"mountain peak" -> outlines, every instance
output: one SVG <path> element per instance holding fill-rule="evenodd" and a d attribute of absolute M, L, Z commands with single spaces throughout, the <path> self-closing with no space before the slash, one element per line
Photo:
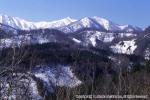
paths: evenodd
<path fill-rule="evenodd" d="M 55 21 L 52 22 L 56 22 L 61 21 L 64 22 L 65 24 L 69 24 L 73 22 L 77 21 L 77 20 L 70 17 L 66 17 L 66 18 Z"/>
<path fill-rule="evenodd" d="M 63 18 L 65 19 L 73 22 L 78 20 L 71 17 L 67 16 L 69 17 Z"/>
<path fill-rule="evenodd" d="M 107 31 L 116 31 L 120 29 L 116 26 L 119 26 L 115 23 L 111 21 L 104 18 L 99 17 L 95 16 L 91 18 L 93 18 L 93 20 L 94 20 L 99 24 L 103 26 Z"/>

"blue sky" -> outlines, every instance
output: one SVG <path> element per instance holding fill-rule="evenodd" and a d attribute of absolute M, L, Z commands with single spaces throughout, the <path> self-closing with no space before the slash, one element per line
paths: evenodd
<path fill-rule="evenodd" d="M 136 25 L 144 28 L 145 27 L 149 25 L 150 25 L 150 0 L 1 0 L 0 3 L 0 13 L 2 14 L 6 14 L 11 16 L 15 16 L 26 19 L 26 20 L 35 21 L 46 21 L 64 18 L 70 16 L 70 17 L 79 19 L 84 17 L 86 16 L 90 17 L 95 16 L 103 17 L 110 20 L 120 24 L 127 24 Z"/>

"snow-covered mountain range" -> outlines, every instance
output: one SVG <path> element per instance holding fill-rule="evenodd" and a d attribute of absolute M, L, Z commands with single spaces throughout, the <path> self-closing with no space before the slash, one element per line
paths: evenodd
<path fill-rule="evenodd" d="M 137 46 L 142 44 L 137 41 L 142 38 L 145 39 L 144 34 L 141 34 L 145 31 L 140 28 L 135 26 L 129 25 L 120 25 L 106 19 L 95 16 L 93 17 L 86 17 L 79 20 L 74 19 L 69 17 L 59 20 L 55 21 L 43 22 L 32 22 L 16 17 L 12 17 L 5 15 L 0 15 L 0 24 L 1 34 L 0 44 L 1 42 L 0 48 L 6 48 L 14 46 L 20 46 L 26 44 L 40 44 L 52 42 L 67 43 L 84 46 L 86 47 L 91 46 L 107 50 L 109 49 L 113 52 L 115 53 L 132 54 L 136 54 L 134 53 L 140 54 L 140 51 L 145 52 L 150 49 L 148 49 L 140 50 L 141 46 Z"/>
<path fill-rule="evenodd" d="M 23 19 L 17 17 L 13 17 L 5 15 L 0 15 L 0 23 L 13 27 L 17 29 L 26 30 L 34 29 L 47 28 L 55 28 L 64 26 L 69 24 L 77 20 L 73 19 L 70 19 L 72 18 L 68 17 L 67 18 L 56 21 L 48 22 L 43 21 L 41 22 L 33 22 L 27 21 Z"/>
<path fill-rule="evenodd" d="M 124 31 L 129 32 L 138 31 L 142 31 L 142 29 L 138 27 L 130 25 L 120 25 L 106 19 L 95 16 L 93 17 L 86 17 L 79 20 L 78 20 L 68 17 L 60 20 L 52 21 L 44 22 L 46 21 L 38 22 L 33 22 L 22 19 L 17 17 L 13 17 L 5 15 L 0 15 L 0 23 L 10 26 L 17 29 L 25 30 L 38 29 L 53 28 L 58 29 L 66 33 L 74 32 L 80 30 L 82 30 L 84 28 L 89 28 L 106 31 Z"/>

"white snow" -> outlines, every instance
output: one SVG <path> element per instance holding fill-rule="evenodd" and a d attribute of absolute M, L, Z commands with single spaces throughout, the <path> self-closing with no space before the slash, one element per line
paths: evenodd
<path fill-rule="evenodd" d="M 99 29 L 100 28 L 99 25 L 92 21 L 92 19 L 88 17 L 84 17 L 86 18 L 81 19 L 70 24 L 66 26 L 58 28 L 60 29 L 59 30 L 63 31 L 63 32 L 68 33 L 77 32 L 75 31 L 80 30 L 86 28 L 94 28 Z"/>
<path fill-rule="evenodd" d="M 93 19 L 98 23 L 103 26 L 106 30 L 113 31 L 120 31 L 133 32 L 135 30 L 140 31 L 143 29 L 138 28 L 138 27 L 130 25 L 120 25 L 110 21 L 104 18 L 99 18 L 101 17 L 94 16 Z"/>
<path fill-rule="evenodd" d="M 110 31 L 120 31 L 125 30 L 123 31 L 131 32 L 135 30 L 142 30 L 139 28 L 134 26 L 128 25 L 120 25 L 103 18 L 95 16 L 93 17 L 86 17 L 79 20 L 74 19 L 69 17 L 59 20 L 53 21 L 47 21 L 35 22 L 27 21 L 23 19 L 17 17 L 13 17 L 5 15 L 0 15 L 0 23 L 7 25 L 8 25 L 17 29 L 27 30 L 34 29 L 40 29 L 51 28 L 55 28 L 60 30 L 66 33 L 74 32 L 81 29 L 85 28 L 89 28 L 104 29 Z"/>
<path fill-rule="evenodd" d="M 115 37 L 114 38 L 114 33 L 110 33 L 95 31 L 87 31 L 87 35 L 86 38 L 87 42 L 93 45 L 94 46 L 96 46 L 96 42 L 97 44 L 96 40 L 99 40 L 106 43 L 108 42 L 112 42 L 112 41 Z"/>
<path fill-rule="evenodd" d="M 122 30 L 128 27 L 128 25 L 120 25 L 121 26 L 119 26 L 121 30 L 122 28 Z"/>
<path fill-rule="evenodd" d="M 80 24 L 82 24 L 82 26 L 86 27 L 84 28 L 94 27 L 99 28 L 99 26 L 90 19 L 92 18 L 86 17 L 80 20 Z"/>
<path fill-rule="evenodd" d="M 35 98 L 40 100 L 42 97 L 39 95 L 37 87 L 37 83 L 33 80 L 31 80 L 30 83 L 30 88 L 32 92 L 32 96 Z"/>
<path fill-rule="evenodd" d="M 128 32 L 130 33 L 126 32 L 128 33 L 119 33 L 119 35 L 121 38 L 126 37 L 134 37 L 138 35 L 136 34 L 135 34 Z"/>
<path fill-rule="evenodd" d="M 73 74 L 71 69 L 70 66 L 65 66 L 61 65 L 55 66 L 47 66 L 41 65 L 36 67 L 38 68 L 35 70 L 34 71 L 34 75 L 38 78 L 39 78 L 44 81 L 46 86 L 48 87 L 50 91 L 53 91 L 52 87 L 57 86 L 73 87 L 77 86 L 81 84 L 81 81 L 77 79 L 77 77 Z"/>
<path fill-rule="evenodd" d="M 13 80 L 8 80 L 9 76 L 5 76 L 0 79 L 3 80 L 0 84 L 1 87 L 3 87 L 0 91 L 1 95 L 2 93 L 1 98 L 2 99 L 3 97 L 3 99 L 5 98 L 7 100 L 16 100 L 18 96 L 20 96 L 24 94 L 25 92 L 30 95 L 32 99 L 41 100 L 42 100 L 42 98 L 39 94 L 38 92 L 36 80 L 35 82 L 29 75 L 21 73 L 13 73 Z M 10 82 L 12 82 L 11 85 L 12 86 L 14 87 L 12 88 L 10 92 L 10 90 L 11 86 L 10 88 Z M 25 90 L 24 86 L 27 87 Z M 28 87 L 28 91 L 26 90 Z"/>
<path fill-rule="evenodd" d="M 150 60 L 150 49 L 148 48 L 147 48 L 144 53 L 144 56 L 146 60 Z"/>
<path fill-rule="evenodd" d="M 92 37 L 88 40 L 90 40 L 92 45 L 95 46 L 96 46 L 96 38 L 94 37 Z"/>
<path fill-rule="evenodd" d="M 119 25 L 118 27 L 122 30 L 128 32 L 138 31 L 142 31 L 143 29 L 140 28 L 132 25 Z"/>
<path fill-rule="evenodd" d="M 120 30 L 117 25 L 117 24 L 114 23 L 106 19 L 95 16 L 93 18 L 96 22 L 102 26 L 107 30 L 113 31 Z"/>
<path fill-rule="evenodd" d="M 1 39 L 0 42 L 0 48 L 6 47 L 7 48 L 11 46 L 13 42 L 13 40 L 11 39 Z"/>
<path fill-rule="evenodd" d="M 81 41 L 75 38 L 72 39 L 72 40 L 77 43 L 81 43 Z"/>
<path fill-rule="evenodd" d="M 108 42 L 112 42 L 112 41 L 115 37 L 114 38 L 114 33 L 110 33 L 100 32 L 97 31 L 93 36 L 96 36 L 97 39 L 102 41 L 106 43 Z"/>
<path fill-rule="evenodd" d="M 49 42 L 49 40 L 45 38 L 39 37 L 38 40 L 39 45 L 40 44 L 47 43 Z"/>
<path fill-rule="evenodd" d="M 50 37 L 45 37 L 39 34 L 37 35 L 24 34 L 26 35 L 20 35 L 9 38 L 6 38 L 0 39 L 0 48 L 16 47 L 18 47 L 26 45 L 37 44 L 41 44 L 51 42 L 56 42 L 55 37 L 53 35 Z"/>
<path fill-rule="evenodd" d="M 59 20 L 55 21 L 50 21 L 46 22 L 46 21 L 37 22 L 33 22 L 27 21 L 23 19 L 17 17 L 13 17 L 5 15 L 0 15 L 0 23 L 7 25 L 8 25 L 17 29 L 27 30 L 34 29 L 38 29 L 43 28 L 41 29 L 48 28 L 56 28 L 68 25 L 69 24 L 76 21 L 76 19 L 73 19 L 69 17 Z"/>
<path fill-rule="evenodd" d="M 129 54 L 133 54 L 135 49 L 137 48 L 137 45 L 135 43 L 135 39 L 131 40 L 125 41 L 120 41 L 119 43 L 114 45 L 109 48 L 111 48 L 113 52 L 118 53 Z"/>

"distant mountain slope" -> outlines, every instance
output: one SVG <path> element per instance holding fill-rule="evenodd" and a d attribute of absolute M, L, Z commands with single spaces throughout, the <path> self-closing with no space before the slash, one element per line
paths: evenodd
<path fill-rule="evenodd" d="M 85 28 L 97 29 L 101 31 L 109 31 L 114 32 L 118 31 L 127 32 L 142 31 L 142 29 L 138 27 L 130 25 L 120 25 L 106 19 L 95 16 L 93 17 L 86 17 L 79 20 L 73 19 L 69 17 L 59 20 L 55 21 L 51 21 L 45 22 L 47 21 L 39 22 L 33 22 L 27 21 L 23 19 L 17 17 L 13 17 L 5 15 L 0 15 L 0 23 L 10 26 L 17 29 L 25 30 L 38 29 L 53 28 L 58 29 L 66 33 L 74 32 L 80 30 L 84 29 Z"/>
<path fill-rule="evenodd" d="M 56 21 L 46 22 L 45 21 L 39 22 L 33 22 L 27 21 L 23 19 L 17 17 L 13 17 L 5 15 L 0 15 L 0 23 L 7 25 L 8 25 L 17 29 L 26 30 L 34 29 L 47 28 L 55 28 L 64 26 L 69 24 L 77 20 L 73 19 L 72 19 L 69 17 Z"/>

